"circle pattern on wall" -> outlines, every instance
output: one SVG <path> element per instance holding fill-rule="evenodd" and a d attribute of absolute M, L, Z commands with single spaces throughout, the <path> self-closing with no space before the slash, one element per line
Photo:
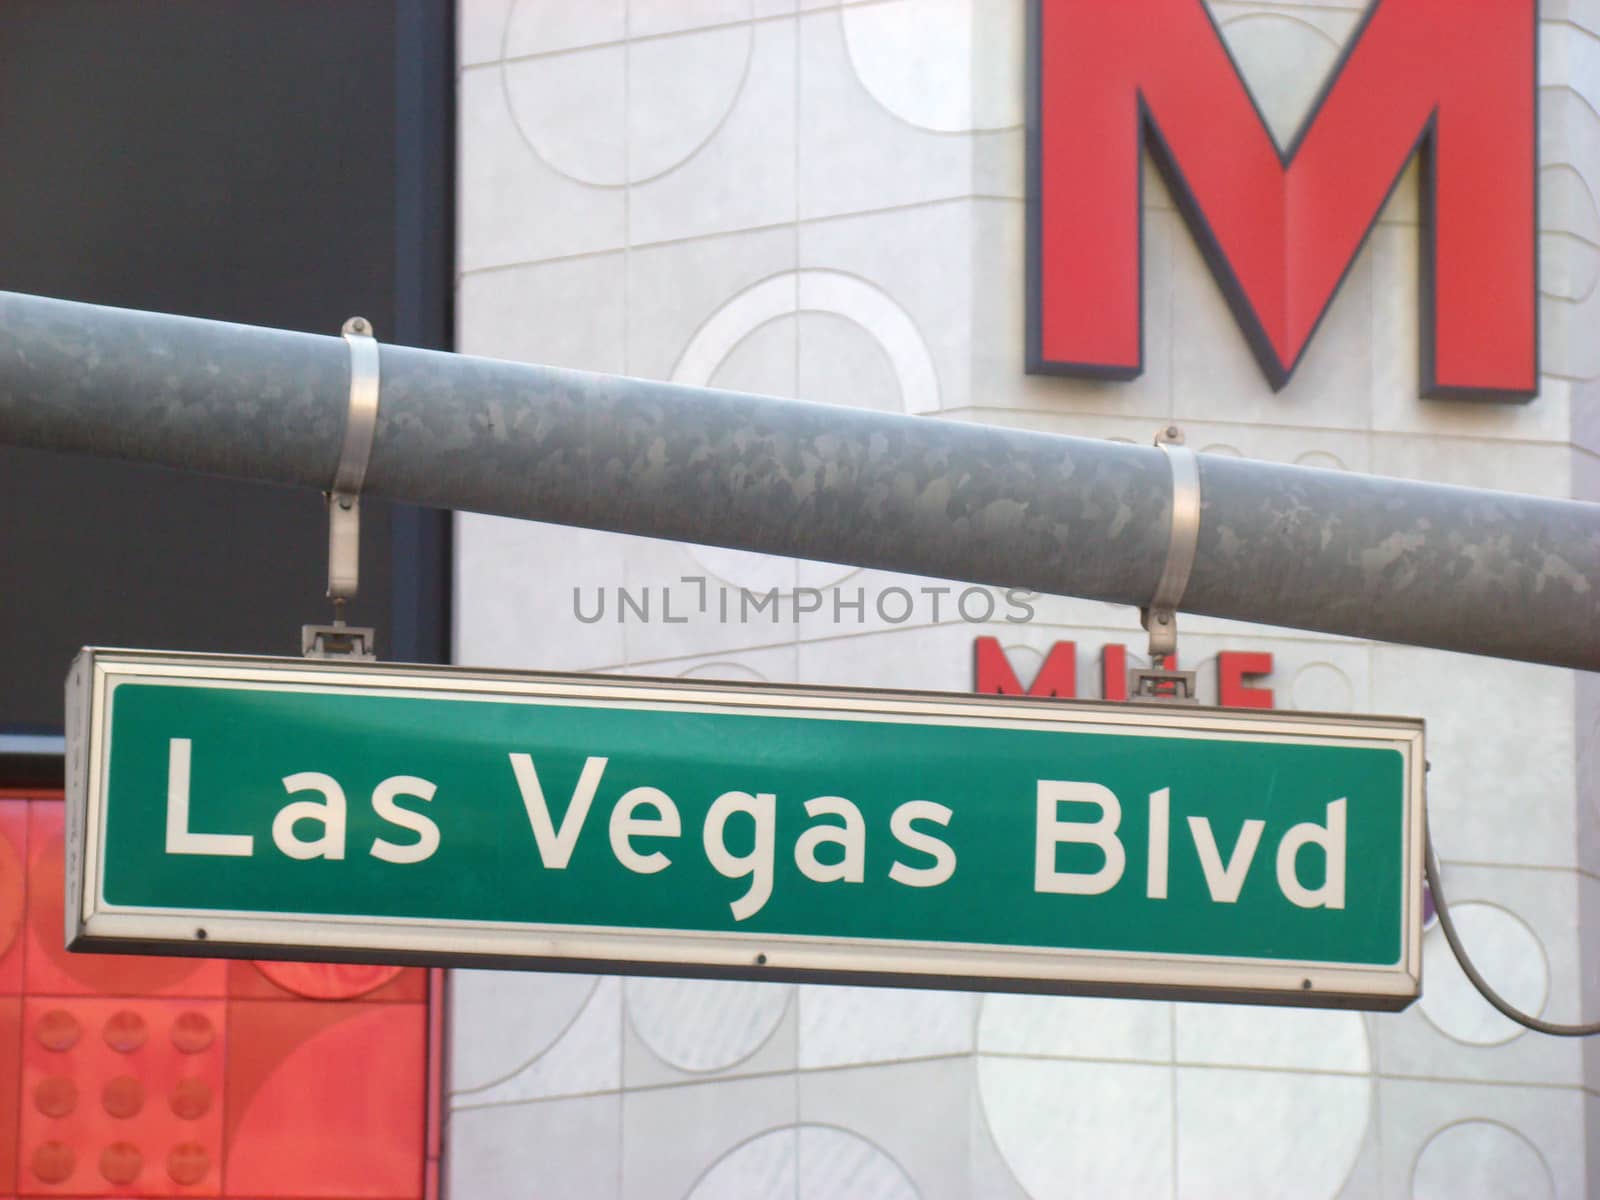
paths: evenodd
<path fill-rule="evenodd" d="M 752 1056 L 772 1035 L 790 1005 L 794 988 L 789 985 L 727 981 L 631 978 L 624 984 L 628 1016 L 636 1034 L 662 1061 L 682 1071 L 700 1073 L 726 1069 Z"/>
<path fill-rule="evenodd" d="M 1353 1013 L 1053 997 L 985 996 L 978 1027 L 979 1099 L 997 1150 L 1030 1197 L 1063 1196 L 1063 1181 L 1072 1180 L 1071 1195 L 1171 1195 L 1174 1187 L 1193 1195 L 1268 1195 L 1292 1172 L 1298 1197 L 1335 1197 L 1348 1179 L 1364 1142 L 1371 1111 L 1371 1051 L 1361 1016 Z"/>
<path fill-rule="evenodd" d="M 714 137 L 737 103 L 749 75 L 754 37 L 749 21 L 631 41 L 554 49 L 523 58 L 513 54 L 515 40 L 540 45 L 539 25 L 562 19 L 557 5 L 522 0 L 508 16 L 501 75 L 508 111 L 521 139 L 542 162 L 569 179 L 598 188 L 649 182 L 683 165 Z"/>
<path fill-rule="evenodd" d="M 1528 925 L 1501 906 L 1480 902 L 1459 902 L 1450 906 L 1457 930 L 1476 967 L 1506 1000 L 1523 1012 L 1540 1015 L 1549 995 L 1549 959 L 1541 941 Z M 1425 934 L 1423 970 L 1427 985 L 1417 1006 L 1425 1018 L 1444 1034 L 1465 1044 L 1485 1046 L 1507 1042 L 1524 1034 L 1524 1029 L 1497 1012 L 1480 996 L 1458 966 L 1441 929 L 1434 929 Z M 1449 900 L 1449 886 L 1443 892 Z"/>
<path fill-rule="evenodd" d="M 1328 74 L 1338 60 L 1340 47 L 1336 40 L 1309 20 L 1283 13 L 1247 12 L 1221 23 L 1222 34 L 1279 147 L 1288 146 L 1316 100 Z"/>
<path fill-rule="evenodd" d="M 1433 1135 L 1419 1153 L 1412 1172 L 1411 1195 L 1417 1200 L 1500 1200 L 1505 1197 L 1517 1197 L 1521 1200 L 1547 1200 L 1555 1194 L 1552 1173 L 1548 1162 L 1530 1142 L 1520 1134 L 1494 1121 L 1470 1120 L 1448 1126 Z"/>
<path fill-rule="evenodd" d="M 796 1200 L 834 1200 L 839 1197 L 869 1197 L 873 1200 L 918 1200 L 919 1192 L 901 1167 L 881 1148 L 855 1133 L 834 1127 L 806 1124 L 768 1131 L 734 1147 L 711 1165 L 688 1192 L 688 1200 L 750 1200 L 757 1197 L 792 1197 Z"/>
<path fill-rule="evenodd" d="M 1022 0 L 888 0 L 871 4 L 845 4 L 840 10 L 845 46 L 855 76 L 878 104 L 901 121 L 923 130 L 942 133 L 964 133 L 1015 128 L 1024 121 L 1022 90 L 1009 84 L 1022 74 L 1026 17 Z M 1008 70 L 977 71 L 974 65 L 980 61 L 1012 68 Z"/>
<path fill-rule="evenodd" d="M 1353 711 L 1355 706 L 1355 687 L 1347 672 L 1329 662 L 1314 662 L 1301 667 L 1291 680 L 1290 693 L 1293 707 L 1301 711 L 1337 713 Z"/>
<path fill-rule="evenodd" d="M 285 990 L 308 999 L 329 1000 L 349 1000 L 368 994 L 387 984 L 399 975 L 404 968 L 369 964 L 329 964 L 265 961 L 258 961 L 254 965 L 266 978 Z"/>
<path fill-rule="evenodd" d="M 451 1050 L 452 1084 L 456 1093 L 481 1092 L 516 1076 L 548 1051 L 573 1027 L 599 987 L 599 978 L 589 975 L 456 969 L 450 972 L 450 1009 L 453 1022 L 466 1029 L 496 1029 L 497 1038 L 460 1038 Z"/>

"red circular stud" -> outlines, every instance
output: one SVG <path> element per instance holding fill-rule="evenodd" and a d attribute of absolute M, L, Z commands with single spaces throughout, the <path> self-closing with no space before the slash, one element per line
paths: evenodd
<path fill-rule="evenodd" d="M 103 1032 L 106 1043 L 113 1049 L 122 1053 L 131 1053 L 143 1046 L 147 1038 L 147 1030 L 145 1020 L 138 1014 L 130 1010 L 120 1010 L 107 1020 Z"/>
<path fill-rule="evenodd" d="M 35 1089 L 34 1096 L 36 1108 L 44 1115 L 53 1118 L 63 1117 L 73 1112 L 77 1102 L 77 1087 L 73 1080 L 64 1076 L 51 1076 L 41 1081 Z"/>
<path fill-rule="evenodd" d="M 138 1079 L 125 1075 L 116 1077 L 106 1083 L 102 1092 L 102 1101 L 106 1112 L 114 1118 L 127 1119 L 136 1116 L 144 1105 L 144 1086 Z"/>
<path fill-rule="evenodd" d="M 73 1152 L 66 1144 L 53 1140 L 44 1143 L 37 1147 L 32 1157 L 31 1167 L 35 1176 L 44 1183 L 53 1184 L 64 1182 L 73 1172 L 75 1161 Z"/>
<path fill-rule="evenodd" d="M 64 1052 L 76 1044 L 81 1034 L 81 1025 L 72 1014 L 62 1009 L 54 1009 L 44 1013 L 35 1026 L 35 1036 L 39 1043 L 47 1049 L 56 1052 Z"/>
<path fill-rule="evenodd" d="M 185 1120 L 197 1120 L 209 1111 L 212 1101 L 212 1094 L 210 1086 L 202 1080 L 193 1078 L 185 1078 L 179 1080 L 175 1086 L 170 1101 L 171 1110 L 178 1117 Z"/>
<path fill-rule="evenodd" d="M 198 1053 L 210 1047 L 215 1038 L 215 1030 L 211 1021 L 202 1013 L 190 1011 L 180 1014 L 174 1021 L 171 1032 L 172 1043 L 180 1052 L 188 1054 Z"/>
<path fill-rule="evenodd" d="M 119 1141 L 107 1146 L 100 1156 L 99 1167 L 102 1176 L 110 1183 L 124 1185 L 132 1183 L 138 1176 L 142 1167 L 142 1154 L 131 1142 Z"/>
<path fill-rule="evenodd" d="M 203 1145 L 193 1142 L 187 1142 L 174 1147 L 169 1153 L 167 1160 L 167 1170 L 170 1177 L 179 1185 L 190 1186 L 200 1183 L 205 1177 L 210 1167 L 209 1156 Z"/>

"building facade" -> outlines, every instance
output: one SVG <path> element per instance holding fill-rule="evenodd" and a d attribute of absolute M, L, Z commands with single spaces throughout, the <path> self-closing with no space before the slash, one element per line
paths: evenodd
<path fill-rule="evenodd" d="M 1421 398 L 1418 380 L 1422 170 L 1407 166 L 1286 387 L 1273 390 L 1160 172 L 1143 163 L 1143 373 L 1129 381 L 1094 381 L 1026 372 L 1029 14 L 1020 0 L 460 0 L 457 347 L 461 352 L 1140 444 L 1174 421 L 1200 452 L 1589 500 L 1600 494 L 1600 338 L 1600 2 L 1544 0 L 1537 13 L 1538 388 L 1526 403 Z M 536 1194 L 601 1198 L 1204 1196 L 1580 1196 L 1600 1193 L 1600 1052 L 1518 1030 L 1476 997 L 1435 928 L 1426 935 L 1424 998 L 1401 1015 L 1066 998 L 453 971 L 445 1164 L 449 1194 L 479 1200 Z M 1074 678 L 1079 695 L 1102 696 L 1104 647 L 1142 665 L 1137 612 L 1108 605 L 462 514 L 456 523 L 455 660 L 468 665 L 966 691 L 985 681 L 974 646 L 988 638 L 988 681 Z M 1242 678 L 1231 652 L 1247 652 L 1253 704 L 1427 718 L 1433 831 L 1464 936 L 1489 978 L 1521 1006 L 1561 1022 L 1600 1015 L 1600 794 L 1595 783 L 1600 687 L 1561 670 L 1186 616 L 1179 649 L 1208 703 Z M 1206 3 L 1279 146 L 1288 144 L 1361 25 L 1365 6 L 1341 0 Z M 778 618 L 746 602 L 778 589 Z"/>

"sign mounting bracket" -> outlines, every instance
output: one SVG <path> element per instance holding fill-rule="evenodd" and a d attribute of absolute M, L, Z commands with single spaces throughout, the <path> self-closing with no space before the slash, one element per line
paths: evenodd
<path fill-rule="evenodd" d="M 338 464 L 330 491 L 325 494 L 329 513 L 328 580 L 327 594 L 333 602 L 334 617 L 331 625 L 306 625 L 302 627 L 302 653 L 306 658 L 375 661 L 375 630 L 371 627 L 355 627 L 345 624 L 345 604 L 357 595 L 359 586 L 360 500 L 374 439 L 379 403 L 380 364 L 378 347 L 370 322 L 357 315 L 346 320 L 341 333 L 350 350 L 350 389 L 346 423 Z"/>
<path fill-rule="evenodd" d="M 1186 445 L 1181 427 L 1172 423 L 1158 432 L 1154 442 L 1165 454 L 1172 476 L 1172 502 L 1168 550 L 1163 569 L 1149 604 L 1141 610 L 1141 623 L 1149 634 L 1149 668 L 1130 670 L 1129 694 L 1132 698 L 1181 703 L 1196 703 L 1195 673 L 1163 665 L 1177 654 L 1177 610 L 1188 583 L 1196 556 L 1201 508 L 1200 485 L 1196 455 Z"/>

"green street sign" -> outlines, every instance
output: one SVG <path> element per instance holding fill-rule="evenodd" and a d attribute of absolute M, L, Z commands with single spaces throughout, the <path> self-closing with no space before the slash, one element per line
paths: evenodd
<path fill-rule="evenodd" d="M 1421 721 L 880 691 L 854 691 L 85 649 L 68 677 L 69 944 L 85 949 L 431 963 L 1241 1000 L 1397 1009 L 1419 992 L 1424 759 Z"/>

